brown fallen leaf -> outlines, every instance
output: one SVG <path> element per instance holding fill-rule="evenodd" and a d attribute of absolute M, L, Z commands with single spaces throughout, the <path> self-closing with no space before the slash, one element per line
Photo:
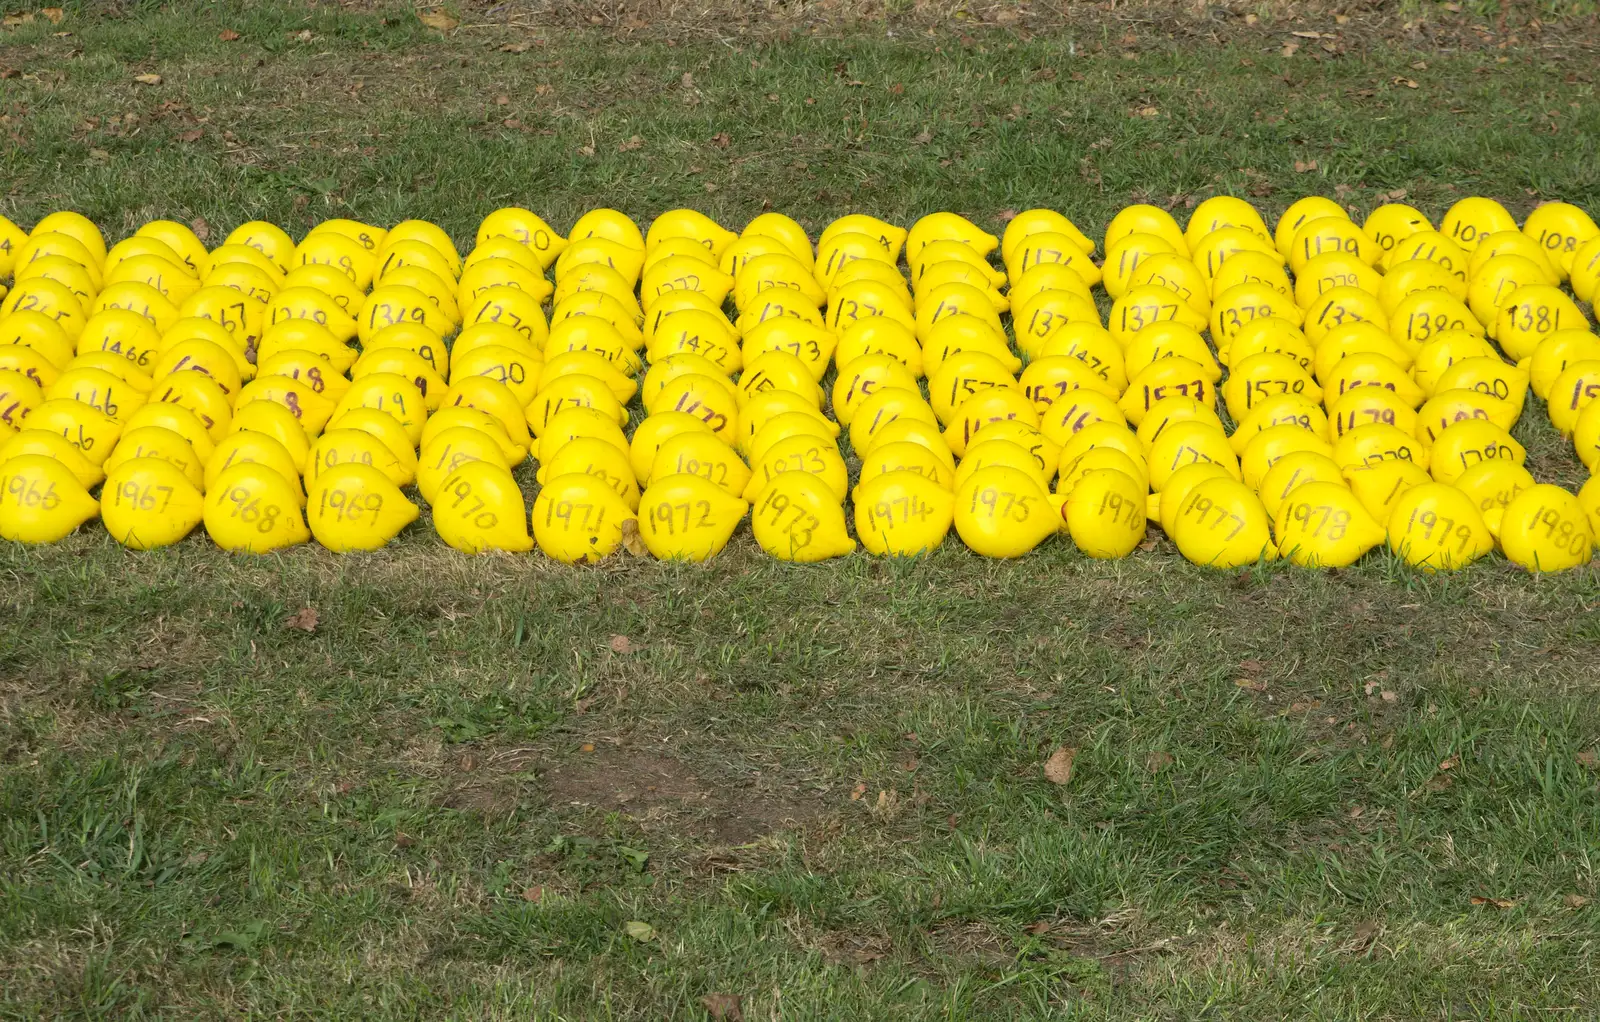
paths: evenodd
<path fill-rule="evenodd" d="M 182 132 L 175 136 L 178 141 L 186 143 L 191 143 L 197 141 L 203 137 L 203 130 L 197 128 Z"/>
<path fill-rule="evenodd" d="M 1405 199 L 1408 193 L 1407 189 L 1401 188 L 1397 188 L 1391 190 L 1386 193 L 1386 197 L 1396 201 Z"/>
<path fill-rule="evenodd" d="M 1314 171 L 1318 169 L 1318 162 L 1314 159 L 1307 161 L 1296 160 L 1294 163 L 1294 169 L 1296 173 L 1305 173 Z"/>
<path fill-rule="evenodd" d="M 501 94 L 496 97 L 495 102 L 497 106 L 506 106 L 510 104 L 511 100 L 508 94 Z"/>
<path fill-rule="evenodd" d="M 1513 908 L 1516 904 L 1515 900 L 1500 898 L 1494 898 L 1479 896 L 1471 896 L 1470 903 L 1475 906 L 1491 906 L 1499 909 L 1506 910 Z"/>
<path fill-rule="evenodd" d="M 40 10 L 39 14 L 54 25 L 59 25 L 65 19 L 65 12 L 63 8 L 59 7 L 47 7 Z"/>
<path fill-rule="evenodd" d="M 580 747 L 579 751 L 583 753 L 591 753 L 595 751 L 595 745 L 592 743 L 583 743 Z"/>
<path fill-rule="evenodd" d="M 511 43 L 503 44 L 499 49 L 503 52 L 518 54 L 527 52 L 534 45 L 528 41 L 524 40 Z"/>
<path fill-rule="evenodd" d="M 613 634 L 608 641 L 609 647 L 613 652 L 624 655 L 636 652 L 640 648 L 628 637 L 621 634 Z"/>
<path fill-rule="evenodd" d="M 623 521 L 621 527 L 621 543 L 630 555 L 641 557 L 645 556 L 650 552 L 643 538 L 636 519 L 630 517 Z M 593 156 L 595 151 L 593 146 L 584 146 L 579 149 L 580 155 Z"/>
<path fill-rule="evenodd" d="M 103 149 L 93 148 L 88 152 L 91 159 L 97 162 L 107 162 L 110 158 L 110 153 Z"/>
<path fill-rule="evenodd" d="M 162 84 L 163 79 L 161 75 L 153 73 L 147 73 L 134 76 L 135 82 L 149 86 L 156 86 Z"/>
<path fill-rule="evenodd" d="M 1146 755 L 1145 765 L 1148 772 L 1154 774 L 1172 765 L 1175 761 L 1172 755 L 1163 751 L 1153 751 Z"/>
<path fill-rule="evenodd" d="M 929 143 L 933 137 L 931 131 L 924 129 L 911 139 L 914 145 L 923 145 Z"/>
<path fill-rule="evenodd" d="M 724 1020 L 724 1022 L 743 1022 L 742 1005 L 742 996 L 734 994 L 712 993 L 701 998 L 702 1005 L 713 1020 Z"/>
<path fill-rule="evenodd" d="M 428 27 L 447 34 L 455 30 L 460 24 L 459 20 L 444 11 L 432 11 L 418 14 L 418 20 L 423 24 Z"/>
<path fill-rule="evenodd" d="M 1042 936 L 1050 931 L 1051 927 L 1051 923 L 1047 920 L 1039 920 L 1034 923 L 1024 927 L 1024 931 L 1035 936 Z"/>
<path fill-rule="evenodd" d="M 416 844 L 415 840 L 408 835 L 397 830 L 394 837 L 394 844 L 398 847 L 404 849 L 412 847 Z"/>
<path fill-rule="evenodd" d="M 726 131 L 718 133 L 712 137 L 711 142 L 714 146 L 724 149 L 728 148 L 731 144 L 731 137 Z"/>
<path fill-rule="evenodd" d="M 1398 76 L 1392 79 L 1392 84 L 1399 86 L 1403 86 L 1411 89 L 1415 89 L 1419 88 L 1419 83 L 1413 79 Z"/>
<path fill-rule="evenodd" d="M 643 147 L 644 143 L 641 136 L 637 135 L 633 135 L 627 140 L 618 145 L 618 151 L 622 152 L 638 150 Z"/>
<path fill-rule="evenodd" d="M 532 903 L 537 903 L 542 900 L 544 890 L 542 886 L 532 886 L 527 888 L 521 893 L 522 900 Z"/>
<path fill-rule="evenodd" d="M 289 37 L 303 43 L 311 41 L 316 37 L 310 29 L 304 29 L 296 33 L 291 33 Z"/>
<path fill-rule="evenodd" d="M 1072 780 L 1075 758 L 1078 752 L 1076 747 L 1061 746 L 1055 750 L 1043 765 L 1043 772 L 1047 780 L 1056 785 L 1066 785 Z"/>
<path fill-rule="evenodd" d="M 1159 108 L 1152 106 L 1144 106 L 1139 108 L 1135 112 L 1136 116 L 1147 118 L 1151 118 L 1158 117 L 1160 113 Z"/>
<path fill-rule="evenodd" d="M 1437 768 L 1441 771 L 1449 771 L 1460 765 L 1460 756 L 1451 756 L 1440 762 Z"/>
<path fill-rule="evenodd" d="M 7 29 L 17 27 L 22 25 L 31 24 L 34 20 L 34 14 L 30 12 L 16 15 L 7 15 L 0 19 L 0 25 Z"/>
<path fill-rule="evenodd" d="M 850 797 L 851 801 L 858 801 L 863 798 L 867 790 L 867 785 L 864 783 L 858 783 L 852 790 Z"/>
<path fill-rule="evenodd" d="M 1235 686 L 1239 688 L 1254 692 L 1265 692 L 1268 687 L 1267 681 L 1251 678 L 1238 678 L 1234 680 Z"/>
<path fill-rule="evenodd" d="M 231 29 L 225 29 L 219 33 L 219 40 L 226 42 L 232 42 L 240 40 L 242 37 L 240 33 Z"/>
<path fill-rule="evenodd" d="M 197 239 L 203 243 L 209 239 L 210 233 L 210 227 L 207 221 L 202 217 L 197 217 L 191 221 L 190 227 Z"/>
<path fill-rule="evenodd" d="M 1286 42 L 1283 46 L 1280 52 L 1283 57 L 1293 57 L 1300 47 L 1299 42 Z"/>
<path fill-rule="evenodd" d="M 309 633 L 315 632 L 319 623 L 319 612 L 314 608 L 306 607 L 289 616 L 284 622 L 284 628 L 300 630 Z"/>
<path fill-rule="evenodd" d="M 1574 894 L 1568 894 L 1563 897 L 1563 902 L 1566 907 L 1577 909 L 1585 906 L 1589 904 L 1591 899 L 1582 895 Z"/>
<path fill-rule="evenodd" d="M 1600 751 L 1593 749 L 1589 749 L 1576 753 L 1575 758 L 1576 762 L 1580 765 L 1590 769 L 1600 769 Z"/>

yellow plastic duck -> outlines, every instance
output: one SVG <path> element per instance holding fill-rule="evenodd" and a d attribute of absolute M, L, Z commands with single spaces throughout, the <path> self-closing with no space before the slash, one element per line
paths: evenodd
<path fill-rule="evenodd" d="M 346 462 L 326 468 L 317 475 L 308 492 L 307 517 L 311 533 L 324 547 L 337 553 L 380 549 L 420 515 L 420 511 L 381 470 L 360 462 Z"/>
<path fill-rule="evenodd" d="M 302 518 L 298 488 L 264 463 L 242 461 L 221 472 L 208 489 L 204 504 L 203 521 L 212 540 L 227 551 L 262 554 L 306 542 L 312 537 Z"/>
<path fill-rule="evenodd" d="M 0 464 L 0 538 L 31 544 L 57 543 L 100 512 L 100 507 L 66 465 L 44 454 L 20 454 Z"/>
<path fill-rule="evenodd" d="M 884 472 L 862 480 L 853 493 L 856 532 L 864 549 L 877 556 L 922 556 L 937 548 L 948 534 L 954 519 L 955 499 L 951 491 L 921 472 L 903 469 Z"/>
<path fill-rule="evenodd" d="M 906 241 L 906 252 L 908 260 L 916 260 L 927 245 L 942 240 L 958 241 L 971 248 L 980 256 L 985 256 L 999 248 L 1000 240 L 959 215 L 947 212 L 937 212 L 921 217 L 909 230 Z"/>
<path fill-rule="evenodd" d="M 1350 489 L 1341 482 L 1306 482 L 1293 489 L 1278 508 L 1275 523 L 1277 544 L 1284 557 L 1300 566 L 1316 568 L 1345 568 L 1385 540 L 1385 531 L 1368 513 Z"/>
<path fill-rule="evenodd" d="M 652 222 L 643 240 L 643 248 L 647 251 L 667 238 L 692 238 L 701 243 L 715 255 L 719 256 L 738 239 L 738 235 L 725 229 L 714 220 L 704 214 L 692 209 L 674 209 L 658 215 Z"/>
<path fill-rule="evenodd" d="M 1592 533 L 1596 536 L 1596 544 L 1600 547 L 1600 481 L 1600 476 L 1593 476 L 1579 489 L 1578 500 L 1589 519 Z"/>
<path fill-rule="evenodd" d="M 492 430 L 465 425 L 457 425 L 442 429 L 425 440 L 417 459 L 416 486 L 423 499 L 431 505 L 435 503 L 446 479 L 465 463 L 472 461 L 484 461 L 498 468 L 510 469 L 503 439 L 496 436 Z"/>
<path fill-rule="evenodd" d="M 640 490 L 628 456 L 604 439 L 591 437 L 572 439 L 552 455 L 542 461 L 535 478 L 542 484 L 561 476 L 576 473 L 592 475 L 602 480 L 635 512 L 639 508 Z"/>
<path fill-rule="evenodd" d="M 654 477 L 641 498 L 639 524 L 640 534 L 652 555 L 663 560 L 705 561 L 724 549 L 748 509 L 748 502 L 731 494 L 702 475 L 683 472 L 667 472 Z"/>
<path fill-rule="evenodd" d="M 604 479 L 584 473 L 569 473 L 548 479 L 542 487 L 532 510 L 533 535 L 541 551 L 553 559 L 566 563 L 591 563 L 609 556 L 622 544 L 625 529 L 637 527 L 637 515 Z"/>
<path fill-rule="evenodd" d="M 1210 479 L 1201 482 L 1189 491 L 1168 532 L 1185 558 L 1198 565 L 1230 569 L 1277 557 L 1270 533 L 1270 523 L 1260 500 L 1248 486 L 1232 479 Z"/>
<path fill-rule="evenodd" d="M 908 440 L 881 442 L 861 457 L 860 483 L 864 483 L 879 475 L 900 471 L 910 471 L 922 475 L 943 489 L 953 492 L 956 486 L 954 474 L 950 464 L 951 454 L 940 442 L 941 452 L 937 452 L 924 444 Z"/>
<path fill-rule="evenodd" d="M 1593 556 L 1595 539 L 1591 523 L 1584 507 L 1578 498 L 1561 487 L 1550 484 L 1538 484 L 1523 491 L 1510 501 L 1500 518 L 1498 536 L 1501 548 L 1509 560 L 1532 572 L 1559 572 L 1588 564 Z"/>
<path fill-rule="evenodd" d="M 230 433 L 251 431 L 265 434 L 280 443 L 289 456 L 291 463 L 297 466 L 304 466 L 310 447 L 310 442 L 299 420 L 285 407 L 274 402 L 262 401 L 241 407 L 231 421 L 229 428 Z M 203 458 L 208 457 L 196 447 Z"/>
<path fill-rule="evenodd" d="M 841 502 L 849 491 L 848 471 L 836 442 L 831 438 L 802 434 L 782 438 L 761 449 L 758 457 L 752 458 L 750 479 L 743 494 L 746 500 L 754 500 L 777 475 L 792 471 L 801 471 L 817 476 Z"/>
<path fill-rule="evenodd" d="M 1171 535 L 1181 511 L 1185 505 L 1189 492 L 1202 482 L 1212 479 L 1232 478 L 1223 466 L 1213 462 L 1197 462 L 1185 466 L 1173 473 L 1162 488 L 1148 498 L 1147 517 L 1158 522 L 1167 535 Z"/>
<path fill-rule="evenodd" d="M 1484 420 L 1471 419 L 1459 422 L 1443 430 L 1430 448 L 1427 467 L 1434 480 L 1453 484 L 1467 471 L 1479 464 L 1492 461 L 1504 461 L 1521 466 L 1526 458 L 1526 449 L 1504 429 Z"/>
<path fill-rule="evenodd" d="M 1486 524 L 1492 519 L 1497 523 L 1502 519 L 1504 510 L 1517 495 L 1535 485 L 1535 480 L 1525 467 L 1509 461 L 1486 461 L 1478 464 L 1460 475 L 1451 484 L 1468 496 L 1485 518 Z"/>
<path fill-rule="evenodd" d="M 61 435 L 40 429 L 25 428 L 0 442 L 0 464 L 4 464 L 8 459 L 26 454 L 44 455 L 64 464 L 85 489 L 90 489 L 103 481 L 105 474 L 101 467 L 96 466 L 83 456 L 81 452 Z"/>
<path fill-rule="evenodd" d="M 481 246 L 490 239 L 504 237 L 521 243 L 534 253 L 542 270 L 548 268 L 568 244 L 551 226 L 536 214 L 520 207 L 505 207 L 492 212 L 481 222 L 476 235 L 476 243 Z"/>
<path fill-rule="evenodd" d="M 324 472 L 344 464 L 360 464 L 379 470 L 395 487 L 406 485 L 415 480 L 417 468 L 415 456 L 403 462 L 388 445 L 376 434 L 352 425 L 326 430 L 313 444 L 304 465 L 304 476 L 308 482 L 314 481 Z"/>
<path fill-rule="evenodd" d="M 954 525 L 963 542 L 976 553 L 986 557 L 1013 558 L 1024 555 L 1064 527 L 1062 512 L 1065 498 L 1046 492 L 1034 477 L 1018 469 L 997 465 L 977 470 L 962 483 L 955 493 Z"/>
<path fill-rule="evenodd" d="M 305 500 L 300 472 L 303 462 L 297 463 L 287 448 L 271 435 L 250 430 L 242 430 L 230 434 L 221 441 L 206 461 L 202 488 L 208 493 L 214 491 L 222 474 L 236 465 L 250 463 L 265 466 L 281 477 L 293 494 L 296 507 L 304 506 Z"/>
<path fill-rule="evenodd" d="M 475 460 L 462 463 L 442 483 L 432 506 L 434 526 L 447 544 L 465 553 L 474 554 L 495 550 L 517 553 L 531 550 L 535 544 L 524 523 L 528 521 L 523 494 L 509 471 L 493 463 Z"/>
<path fill-rule="evenodd" d="M 188 476 L 170 461 L 147 457 L 124 460 L 109 471 L 101 497 L 101 516 L 111 537 L 129 549 L 148 550 L 171 545 L 188 535 L 204 518 L 204 495 Z"/>
<path fill-rule="evenodd" d="M 1275 523 L 1279 511 L 1292 492 L 1301 485 L 1313 482 L 1326 482 L 1348 487 L 1343 471 L 1330 455 L 1313 450 L 1302 450 L 1285 454 L 1274 463 L 1261 478 L 1256 490 L 1269 516 Z"/>
<path fill-rule="evenodd" d="M 1113 468 L 1096 468 L 1083 473 L 1067 494 L 1063 512 L 1069 534 L 1080 551 L 1094 559 L 1116 559 L 1128 556 L 1143 542 L 1147 529 L 1148 486 L 1142 480 Z"/>
<path fill-rule="evenodd" d="M 856 543 L 848 537 L 843 510 L 839 500 L 824 480 L 804 472 L 785 472 L 773 478 L 757 497 L 752 510 L 752 531 L 758 544 L 770 555 L 781 560 L 802 563 L 816 562 L 854 552 Z"/>
<path fill-rule="evenodd" d="M 197 486 L 202 486 L 204 464 L 213 456 L 215 445 L 203 422 L 194 413 L 179 405 L 164 402 L 146 405 L 130 417 L 113 453 L 102 466 L 108 474 L 116 464 L 134 457 L 155 457 L 172 462 Z"/>
<path fill-rule="evenodd" d="M 707 429 L 697 428 L 675 432 L 656 446 L 651 467 L 644 479 L 651 481 L 660 476 L 686 473 L 702 477 L 732 496 L 742 497 L 751 479 L 750 469 L 733 449 Z"/>
<path fill-rule="evenodd" d="M 1408 489 L 1394 501 L 1387 524 L 1389 546 L 1404 562 L 1428 572 L 1453 571 L 1468 565 L 1495 549 L 1495 540 L 1483 517 L 1471 499 L 1454 487 L 1440 483 L 1426 482 Z"/>
<path fill-rule="evenodd" d="M 1047 488 L 1055 473 L 1053 464 L 1045 463 L 1030 450 L 1014 440 L 1002 437 L 981 439 L 968 448 L 954 474 L 952 490 L 959 488 L 972 473 L 997 464 L 1021 470 L 1036 480 L 1041 487 Z"/>
<path fill-rule="evenodd" d="M 99 409 L 71 399 L 46 400 L 32 409 L 26 417 L 26 426 L 30 429 L 43 429 L 62 436 L 80 451 L 83 456 L 94 465 L 103 465 L 112 452 L 122 431 L 122 425 Z M 6 407 L 0 404 L 0 413 Z"/>

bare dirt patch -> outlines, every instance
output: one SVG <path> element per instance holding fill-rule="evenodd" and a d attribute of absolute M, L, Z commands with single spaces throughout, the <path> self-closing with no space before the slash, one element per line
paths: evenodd
<path fill-rule="evenodd" d="M 585 808 L 625 814 L 645 831 L 659 830 L 681 834 L 719 846 L 740 846 L 781 831 L 803 829 L 820 815 L 822 807 L 813 797 L 772 784 L 704 777 L 683 762 L 661 754 L 624 747 L 600 747 L 554 765 L 544 774 L 542 788 L 553 809 Z"/>
<path fill-rule="evenodd" d="M 1015 949 L 1012 941 L 994 926 L 978 920 L 951 920 L 928 933 L 928 941 L 934 956 L 940 959 L 953 959 L 963 964 L 992 970 L 1003 967 L 1015 960 Z"/>
<path fill-rule="evenodd" d="M 816 946 L 825 961 L 830 965 L 850 967 L 868 966 L 890 955 L 894 950 L 892 940 L 888 934 L 880 931 L 861 932 L 849 930 L 836 930 L 823 933 L 817 938 Z"/>

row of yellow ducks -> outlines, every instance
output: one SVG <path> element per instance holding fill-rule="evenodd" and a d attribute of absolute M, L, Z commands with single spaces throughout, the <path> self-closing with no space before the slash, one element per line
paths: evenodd
<path fill-rule="evenodd" d="M 412 220 L 389 231 L 345 220 L 322 223 L 298 245 L 271 224 L 247 223 L 211 253 L 182 225 L 157 221 L 107 252 L 97 228 L 74 213 L 46 217 L 28 237 L 0 222 L 0 277 L 16 266 L 14 291 L 0 308 L 0 429 L 22 427 L 0 447 L 0 535 L 40 543 L 59 538 L 99 511 L 116 539 L 136 548 L 172 543 L 200 523 L 227 549 L 266 551 L 309 538 L 337 550 L 378 548 L 419 514 L 399 488 L 415 482 L 443 539 L 464 550 L 539 548 L 565 562 L 606 556 L 635 535 L 657 556 L 704 559 L 723 547 L 752 503 L 754 538 L 777 558 L 814 561 L 852 551 L 842 504 L 852 495 L 857 537 L 873 553 L 913 554 L 939 545 L 951 527 L 980 554 L 1015 557 L 1063 528 L 1091 556 L 1126 556 L 1155 517 L 1192 561 L 1230 566 L 1280 554 L 1307 565 L 1346 565 L 1383 540 L 1423 568 L 1457 568 L 1498 544 L 1513 561 L 1547 571 L 1588 561 L 1600 492 L 1535 485 L 1510 434 L 1528 386 L 1558 395 L 1551 416 L 1594 462 L 1600 347 L 1561 281 L 1588 300 L 1600 278 L 1600 232 L 1575 206 L 1541 206 L 1521 229 L 1499 205 L 1476 198 L 1456 205 L 1437 233 L 1410 207 L 1384 206 L 1358 228 L 1339 205 L 1317 197 L 1294 204 L 1271 232 L 1247 203 L 1220 197 L 1198 207 L 1185 232 L 1163 210 L 1130 206 L 1109 225 L 1103 268 L 1094 243 L 1061 215 L 1037 209 L 1015 218 L 999 240 L 953 214 L 931 214 L 908 231 L 859 214 L 829 224 L 815 248 L 794 220 L 764 213 L 737 236 L 692 210 L 663 214 L 646 235 L 614 210 L 587 213 L 564 240 L 533 213 L 509 208 L 487 217 L 466 260 L 438 227 Z M 512 470 L 533 447 L 540 464 L 531 521 Z M 837 438 L 843 425 L 861 462 L 854 493 Z M 636 392 L 647 415 L 630 440 L 621 431 Z M 1240 428 L 1225 436 L 1214 399 L 1226 365 L 1223 405 Z M 1104 322 L 1090 290 L 1098 283 L 1116 300 Z M 1009 312 L 1026 368 L 1012 351 L 1001 316 Z M 821 380 L 837 364 L 829 417 Z M 1523 360 L 1509 367 L 1485 336 Z"/>

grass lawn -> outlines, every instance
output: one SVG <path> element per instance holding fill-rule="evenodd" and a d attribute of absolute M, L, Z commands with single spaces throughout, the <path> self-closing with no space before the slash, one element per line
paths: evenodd
<path fill-rule="evenodd" d="M 983 561 L 952 540 L 927 561 L 786 565 L 763 556 L 747 533 L 705 567 L 623 560 L 572 570 L 538 557 L 465 559 L 420 526 L 381 554 L 339 557 L 312 546 L 268 558 L 229 557 L 199 535 L 163 552 L 128 553 L 94 527 L 51 549 L 0 546 L 0 1018 L 922 1019 L 1549 1019 L 1600 1015 L 1600 570 L 1536 579 L 1493 557 L 1458 575 L 1431 579 L 1377 553 L 1346 572 L 1199 570 L 1163 543 L 1122 562 L 1089 562 L 1063 536 L 1018 562 Z M 815 229 L 851 210 L 901 221 L 949 208 L 997 229 L 1002 210 L 1051 205 L 1094 233 L 1134 200 L 1183 208 L 1219 190 L 1251 196 L 1270 219 L 1298 195 L 1325 191 L 1365 210 L 1400 190 L 1434 217 L 1460 195 L 1490 194 L 1521 215 L 1545 197 L 1600 209 L 1600 119 L 1592 25 L 1501 28 L 1437 12 L 1425 26 L 1154 15 L 1122 8 L 1052 27 L 870 20 L 851 30 L 709 22 L 555 28 L 483 4 L 446 36 L 401 11 L 257 3 L 134 5 L 120 18 L 74 8 L 0 33 L 0 212 L 26 225 L 54 208 L 76 207 L 119 237 L 158 215 L 208 224 L 213 244 L 239 221 L 266 217 L 297 234 L 324 217 L 431 218 L 466 243 L 485 212 L 515 202 L 565 228 L 584 209 L 609 204 L 640 219 L 688 203 L 737 226 L 770 204 Z M 1582 469 L 1532 398 L 1517 432 L 1540 479 L 1577 484 Z M 1076 750 L 1067 784 L 1047 781 L 1041 766 L 1059 748 Z M 313 629 L 284 624 L 310 607 Z"/>

